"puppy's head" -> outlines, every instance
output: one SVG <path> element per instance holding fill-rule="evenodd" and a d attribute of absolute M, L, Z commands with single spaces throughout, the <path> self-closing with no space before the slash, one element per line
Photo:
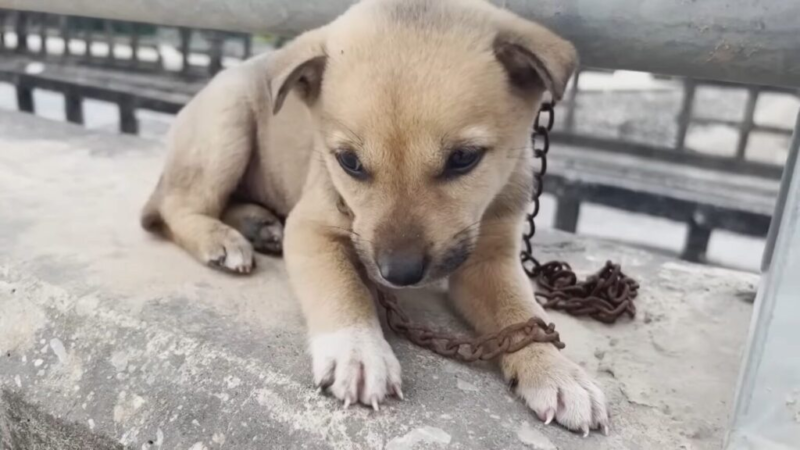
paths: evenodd
<path fill-rule="evenodd" d="M 320 52 L 295 66 L 285 78 L 276 97 L 276 111 L 292 89 L 308 103 L 317 126 L 317 151 L 323 159 L 342 204 L 342 211 L 353 215 L 352 228 L 355 246 L 362 261 L 373 279 L 390 287 L 420 285 L 448 275 L 466 261 L 475 247 L 485 213 L 501 200 L 515 171 L 525 170 L 531 126 L 546 90 L 559 99 L 576 64 L 576 52 L 570 44 L 538 25 L 479 0 L 370 0 L 357 5 L 330 26 Z M 524 201 L 512 207 L 515 221 L 524 207 Z"/>

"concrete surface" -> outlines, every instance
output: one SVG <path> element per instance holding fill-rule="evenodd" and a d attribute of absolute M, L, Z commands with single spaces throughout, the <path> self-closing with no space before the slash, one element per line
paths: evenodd
<path fill-rule="evenodd" d="M 508 392 L 497 370 L 491 365 L 465 365 L 445 360 L 390 336 L 404 371 L 405 402 L 391 402 L 377 413 L 365 408 L 342 409 L 334 400 L 317 394 L 312 386 L 302 318 L 285 281 L 286 273 L 281 259 L 261 258 L 254 277 L 238 277 L 217 273 L 196 263 L 171 244 L 148 236 L 137 227 L 138 210 L 158 175 L 164 152 L 157 143 L 137 138 L 90 132 L 79 127 L 0 111 L 0 407 L 0 449 L 209 449 L 516 449 L 718 449 L 726 427 L 757 279 L 755 275 L 682 263 L 641 251 L 555 233 L 542 234 L 536 251 L 542 259 L 565 258 L 583 273 L 597 269 L 608 259 L 618 261 L 642 283 L 638 318 L 612 327 L 553 314 L 569 354 L 598 377 L 610 399 L 613 425 L 609 438 L 594 434 L 585 440 L 554 426 L 544 426 Z M 431 290 L 402 297 L 415 319 L 446 328 L 465 330 L 463 324 L 448 308 L 441 291 Z"/>

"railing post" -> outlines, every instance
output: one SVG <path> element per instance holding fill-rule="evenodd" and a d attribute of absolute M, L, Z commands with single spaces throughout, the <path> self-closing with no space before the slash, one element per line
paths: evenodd
<path fill-rule="evenodd" d="M 33 95 L 33 90 L 24 79 L 20 79 L 16 87 L 16 92 L 17 104 L 19 111 L 29 113 L 35 113 L 35 105 Z"/>
<path fill-rule="evenodd" d="M 64 44 L 64 50 L 62 54 L 63 58 L 68 58 L 71 54 L 70 44 L 71 42 L 71 36 L 70 21 L 68 17 L 63 17 L 63 16 L 59 18 L 60 22 L 59 25 L 61 34 Z"/>
<path fill-rule="evenodd" d="M 774 246 L 770 246 L 771 257 L 761 281 L 750 327 L 750 333 L 738 385 L 732 423 L 724 449 L 729 450 L 793 448 L 800 442 L 800 429 L 796 405 L 800 400 L 797 382 L 800 371 L 800 361 L 797 357 L 797 332 L 800 327 L 800 302 L 797 297 L 800 290 L 800 191 L 800 161 L 797 157 L 797 149 L 800 144 L 800 115 L 798 115 L 793 142 L 794 156 L 787 162 L 782 183 L 782 194 L 777 205 L 770 234 L 774 236 Z"/>
<path fill-rule="evenodd" d="M 687 261 L 701 263 L 705 263 L 707 251 L 713 229 L 691 220 L 688 224 L 688 232 L 683 252 L 681 258 Z"/>
<path fill-rule="evenodd" d="M 557 199 L 554 228 L 572 233 L 576 233 L 580 210 L 580 202 L 577 198 L 570 196 L 562 196 Z"/>
<path fill-rule="evenodd" d="M 191 50 L 191 46 L 192 30 L 188 28 L 179 28 L 180 42 L 180 50 L 182 58 L 182 65 L 181 72 L 184 74 L 188 74 L 190 69 L 190 64 L 189 57 Z"/>
<path fill-rule="evenodd" d="M 82 98 L 79 93 L 77 88 L 69 90 L 65 95 L 65 112 L 66 118 L 69 122 L 77 124 L 84 124 L 84 120 Z"/>
<path fill-rule="evenodd" d="M 242 35 L 243 43 L 243 60 L 249 59 L 252 55 L 252 35 L 248 33 Z"/>
<path fill-rule="evenodd" d="M 783 215 L 786 208 L 789 187 L 796 175 L 792 168 L 797 166 L 800 158 L 800 112 L 799 112 L 793 137 L 790 146 L 788 156 L 786 161 L 780 188 L 776 202 L 775 209 L 771 219 L 765 249 L 762 258 L 761 271 L 766 272 L 769 270 L 781 224 Z"/>
<path fill-rule="evenodd" d="M 108 50 L 107 57 L 108 59 L 113 61 L 115 58 L 115 40 L 114 35 L 113 24 L 109 19 L 104 22 L 104 29 L 105 39 L 107 43 Z"/>
<path fill-rule="evenodd" d="M 675 148 L 677 151 L 681 151 L 685 150 L 685 141 L 691 119 L 696 88 L 696 82 L 692 79 L 684 79 L 684 94 L 680 112 L 677 119 L 678 123 L 678 129 L 676 137 Z"/>
<path fill-rule="evenodd" d="M 754 116 L 760 91 L 759 91 L 758 87 L 753 87 L 748 90 L 747 102 L 745 108 L 743 121 L 740 127 L 740 133 L 737 145 L 736 156 L 737 159 L 741 160 L 745 159 L 745 155 L 751 131 L 754 129 Z"/>
<path fill-rule="evenodd" d="M 574 131 L 574 127 L 577 105 L 577 99 L 579 92 L 579 88 L 581 69 L 579 68 L 575 73 L 572 83 L 572 88 L 569 92 L 568 99 L 566 103 L 567 111 L 564 127 L 565 132 L 571 133 L 570 132 Z"/>
<path fill-rule="evenodd" d="M 21 54 L 22 53 L 26 53 L 28 50 L 28 41 L 27 43 L 29 13 L 21 12 L 17 12 L 15 24 L 15 33 L 17 37 L 17 41 L 16 52 Z"/>
<path fill-rule="evenodd" d="M 120 132 L 127 134 L 138 134 L 139 130 L 139 125 L 138 120 L 135 114 L 135 103 L 132 96 L 125 96 L 119 101 L 120 127 Z"/>
<path fill-rule="evenodd" d="M 0 50 L 4 50 L 6 45 L 5 37 L 6 17 L 6 13 L 1 11 L 0 12 Z"/>
<path fill-rule="evenodd" d="M 47 55 L 47 39 L 48 35 L 47 30 L 47 14 L 38 14 L 39 22 L 40 30 L 39 28 L 40 42 L 40 47 L 39 51 L 40 55 L 45 56 Z"/>
<path fill-rule="evenodd" d="M 88 19 L 82 20 L 86 27 L 84 39 L 85 41 L 85 52 L 84 57 L 89 61 L 92 57 L 93 33 L 92 25 L 92 21 Z"/>
<path fill-rule="evenodd" d="M 222 61 L 223 53 L 223 48 L 225 40 L 225 33 L 213 31 L 207 34 L 210 46 L 209 51 L 209 59 L 208 73 L 212 76 L 219 72 L 223 67 Z"/>
<path fill-rule="evenodd" d="M 131 54 L 131 58 L 130 65 L 137 68 L 139 61 L 139 54 L 140 42 L 139 25 L 135 23 L 129 25 L 131 33 L 130 38 Z"/>

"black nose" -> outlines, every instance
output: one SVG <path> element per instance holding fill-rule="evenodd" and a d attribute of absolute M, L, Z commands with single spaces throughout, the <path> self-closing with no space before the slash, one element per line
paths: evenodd
<path fill-rule="evenodd" d="M 420 282 L 424 276 L 427 263 L 427 257 L 423 251 L 403 250 L 381 254 L 377 259 L 380 275 L 387 281 L 396 286 L 409 286 Z"/>

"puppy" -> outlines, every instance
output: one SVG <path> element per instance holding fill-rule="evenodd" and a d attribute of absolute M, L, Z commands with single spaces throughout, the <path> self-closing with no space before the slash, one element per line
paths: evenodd
<path fill-rule="evenodd" d="M 546 29 L 481 0 L 363 0 L 327 26 L 304 33 L 282 49 L 221 73 L 178 114 L 169 142 L 170 149 L 163 174 L 142 215 L 143 227 L 162 231 L 201 262 L 234 272 L 251 272 L 254 251 L 284 252 L 292 285 L 307 320 L 315 381 L 347 405 L 358 402 L 375 407 L 391 395 L 402 397 L 400 365 L 382 332 L 373 301 L 373 283 L 392 288 L 421 286 L 447 277 L 451 298 L 479 333 L 488 333 L 535 316 L 550 320 L 533 298 L 533 289 L 519 262 L 523 221 L 533 183 L 529 132 L 546 91 L 560 99 L 577 62 L 573 46 Z M 499 360 L 504 376 L 539 418 L 587 434 L 591 428 L 607 431 L 608 417 L 604 394 L 588 375 L 549 344 L 535 344 Z"/>

